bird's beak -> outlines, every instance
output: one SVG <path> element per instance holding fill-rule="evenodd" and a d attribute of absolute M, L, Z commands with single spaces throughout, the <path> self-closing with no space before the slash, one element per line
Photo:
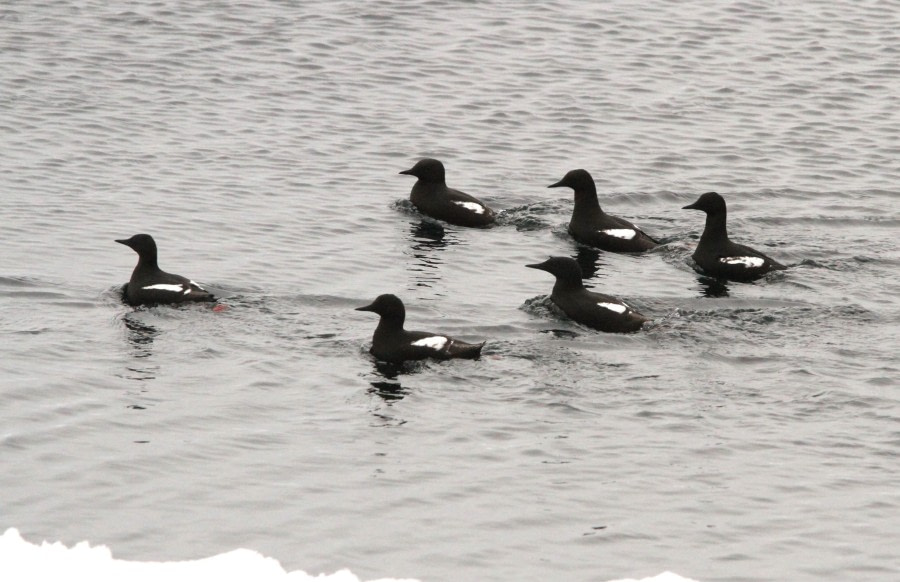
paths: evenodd
<path fill-rule="evenodd" d="M 355 308 L 356 311 L 373 311 L 372 306 L 373 308 L 373 304 L 371 304 L 366 306 Z"/>
<path fill-rule="evenodd" d="M 548 186 L 546 187 L 551 188 L 563 187 L 564 186 L 563 181 L 564 183 L 564 179 L 561 179 L 561 180 L 555 183 Z"/>
<path fill-rule="evenodd" d="M 114 239 L 115 242 L 128 246 L 128 240 L 126 239 Z"/>
<path fill-rule="evenodd" d="M 698 209 L 697 204 L 699 202 L 696 202 L 689 205 L 682 207 L 682 209 Z"/>
<path fill-rule="evenodd" d="M 399 174 L 404 175 L 414 175 L 413 173 L 413 169 L 410 169 L 406 170 L 399 172 Z"/>

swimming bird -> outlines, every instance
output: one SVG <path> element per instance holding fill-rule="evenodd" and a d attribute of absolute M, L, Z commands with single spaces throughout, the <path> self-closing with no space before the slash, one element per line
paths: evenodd
<path fill-rule="evenodd" d="M 459 226 L 486 226 L 495 222 L 496 217 L 494 211 L 477 199 L 463 192 L 447 187 L 445 180 L 445 172 L 443 164 L 437 159 L 425 158 L 416 163 L 412 168 L 398 173 L 419 178 L 411 190 L 410 199 L 419 211 L 431 217 Z"/>
<path fill-rule="evenodd" d="M 568 187 L 574 190 L 574 207 L 568 230 L 576 241 L 607 251 L 616 252 L 643 252 L 658 246 L 658 242 L 627 220 L 607 214 L 600 207 L 594 181 L 591 175 L 584 169 L 576 169 L 569 172 L 559 181 L 547 187 Z"/>
<path fill-rule="evenodd" d="M 418 331 L 408 331 L 404 329 L 405 307 L 401 300 L 393 294 L 381 294 L 371 304 L 355 309 L 359 311 L 369 311 L 380 315 L 380 320 L 373 337 L 373 344 L 369 352 L 379 360 L 392 363 L 429 358 L 444 360 L 454 358 L 477 359 L 485 342 L 477 344 L 469 344 L 442 334 Z"/>
<path fill-rule="evenodd" d="M 637 312 L 623 301 L 614 297 L 590 291 L 584 287 L 581 269 L 576 261 L 569 257 L 551 257 L 542 263 L 525 265 L 527 267 L 542 270 L 554 275 L 556 280 L 550 299 L 574 321 L 603 332 L 623 333 L 637 331 L 649 319 Z"/>
<path fill-rule="evenodd" d="M 726 229 L 726 204 L 722 196 L 715 192 L 707 192 L 692 204 L 683 207 L 683 209 L 695 209 L 704 211 L 707 216 L 704 230 L 692 258 L 703 274 L 716 278 L 747 282 L 758 278 L 770 271 L 788 268 L 762 253 L 747 246 L 730 241 Z"/>
<path fill-rule="evenodd" d="M 114 241 L 132 248 L 140 257 L 127 285 L 125 296 L 130 305 L 153 304 L 167 304 L 202 301 L 215 301 L 215 297 L 192 280 L 181 276 L 164 272 L 158 267 L 157 247 L 153 238 L 148 234 L 137 234 L 128 239 L 118 239 Z"/>

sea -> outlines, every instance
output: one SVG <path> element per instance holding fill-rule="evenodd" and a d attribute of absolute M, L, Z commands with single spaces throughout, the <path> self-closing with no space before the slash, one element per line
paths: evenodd
<path fill-rule="evenodd" d="M 900 580 L 900 2 L 894 0 L 550 1 L 474 0 L 153 0 L 148 2 L 25 0 L 0 5 L 0 531 L 24 543 L 105 546 L 116 559 L 139 563 L 192 561 L 244 549 L 278 560 L 285 572 L 351 573 L 362 580 L 582 582 L 670 575 L 702 582 Z M 388 292 L 406 302 L 408 327 L 485 343 L 482 358 L 385 366 L 368 355 L 377 316 L 353 310 Z M 706 191 L 718 191 L 728 203 L 730 236 L 789 266 L 754 283 L 721 282 L 698 275 L 690 261 L 704 224 L 703 212 L 681 209 Z M 579 260 L 591 289 L 626 300 L 653 321 L 635 334 L 604 334 L 570 321 L 548 301 L 553 277 L 524 265 L 566 255 Z M 567 233 L 573 191 L 546 187 L 577 167 L 593 174 L 603 210 L 634 222 L 663 243 L 644 255 L 613 254 L 577 244 Z M 121 301 L 137 255 L 113 240 L 151 233 L 164 270 L 185 275 L 218 294 L 218 305 L 133 307 Z M 454 227 L 419 214 L 407 199 L 415 178 L 397 174 L 425 156 L 444 162 L 448 185 L 474 195 L 499 212 L 497 225 L 485 229 Z"/>

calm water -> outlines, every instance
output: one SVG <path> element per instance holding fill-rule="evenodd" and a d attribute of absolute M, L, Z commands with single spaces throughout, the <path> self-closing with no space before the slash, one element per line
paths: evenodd
<path fill-rule="evenodd" d="M 897 2 L 550 2 L 527 9 L 514 2 L 160 2 L 135 5 L 56 2 L 13 3 L 0 9 L 0 214 L 3 226 L 0 260 L 0 530 L 16 526 L 26 539 L 107 544 L 120 559 L 187 560 L 246 546 L 278 559 L 289 569 L 447 580 L 601 580 L 671 571 L 706 582 L 764 580 L 885 580 L 900 574 L 900 401 L 897 352 L 900 345 L 900 39 Z M 377 319 L 353 309 L 388 291 L 408 302 L 408 326 L 488 341 L 482 360 L 417 365 L 396 374 L 377 368 L 366 352 Z M 591 271 L 594 288 L 630 300 L 656 322 L 636 336 L 603 335 L 563 320 L 547 306 L 551 277 L 523 267 L 550 255 L 574 255 Z M 792 267 L 756 284 L 709 285 L 686 264 L 703 226 L 703 214 L 679 209 L 710 189 L 729 201 L 731 234 Z M 643 257 L 612 255 L 580 248 L 566 235 L 572 191 L 545 188 L 578 166 L 593 172 L 604 209 L 636 221 L 667 244 Z M 157 237 L 162 268 L 191 277 L 219 292 L 230 309 L 216 313 L 205 307 L 130 309 L 117 295 L 137 258 L 112 241 L 141 231 Z M 504 211 L 497 228 L 473 231 L 424 222 L 405 201 L 413 180 L 396 174 L 424 155 L 444 160 L 449 183 Z"/>

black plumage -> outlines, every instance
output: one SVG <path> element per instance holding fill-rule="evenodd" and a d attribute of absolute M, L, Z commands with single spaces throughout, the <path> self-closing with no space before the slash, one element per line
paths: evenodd
<path fill-rule="evenodd" d="M 747 246 L 732 242 L 728 236 L 726 228 L 726 204 L 723 197 L 715 192 L 707 192 L 692 204 L 683 207 L 683 209 L 694 209 L 704 211 L 707 216 L 704 230 L 692 258 L 702 274 L 716 278 L 747 282 L 760 278 L 768 272 L 775 270 L 782 270 L 787 268 L 766 255 Z"/>
<path fill-rule="evenodd" d="M 637 253 L 646 251 L 658 246 L 658 242 L 627 220 L 607 214 L 601 208 L 592 176 L 586 170 L 577 169 L 569 172 L 559 181 L 547 187 L 568 187 L 574 189 L 574 204 L 573 213 L 568 226 L 568 231 L 576 241 L 605 251 Z"/>
<path fill-rule="evenodd" d="M 614 297 L 590 291 L 584 287 L 581 268 L 574 259 L 567 257 L 552 257 L 543 263 L 526 265 L 527 267 L 545 271 L 555 276 L 556 280 L 550 298 L 567 316 L 577 322 L 600 331 L 616 333 L 633 332 L 639 330 L 648 319 L 636 311 L 621 300 Z"/>
<path fill-rule="evenodd" d="M 399 298 L 391 294 L 384 294 L 378 297 L 371 304 L 355 309 L 359 311 L 369 311 L 380 315 L 380 321 L 374 333 L 372 346 L 370 351 L 378 360 L 395 363 L 410 360 L 419 360 L 429 358 L 444 360 L 455 358 L 477 359 L 480 355 L 484 342 L 477 344 L 471 344 L 460 341 L 443 334 L 419 331 L 408 331 L 404 329 L 405 315 L 405 306 Z"/>
<path fill-rule="evenodd" d="M 463 192 L 447 187 L 445 180 L 445 172 L 443 164 L 435 159 L 425 158 L 416 163 L 413 167 L 399 173 L 419 178 L 411 190 L 410 199 L 419 211 L 428 216 L 459 226 L 477 227 L 491 225 L 496 219 L 494 211 L 481 201 Z"/>
<path fill-rule="evenodd" d="M 130 305 L 158 304 L 171 304 L 202 301 L 215 301 L 215 297 L 192 280 L 181 276 L 165 272 L 159 268 L 156 243 L 150 234 L 137 234 L 128 239 L 118 239 L 114 241 L 132 248 L 138 254 L 139 259 L 124 293 L 126 299 Z"/>

